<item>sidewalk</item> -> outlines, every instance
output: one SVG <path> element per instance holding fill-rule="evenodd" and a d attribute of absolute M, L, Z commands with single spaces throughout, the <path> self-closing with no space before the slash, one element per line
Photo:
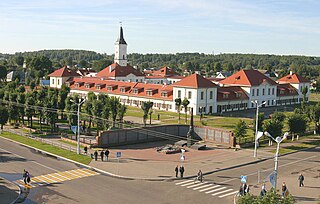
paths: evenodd
<path fill-rule="evenodd" d="M 20 188 L 16 185 L 9 181 L 5 179 L 0 177 L 0 199 L 1 203 L 5 203 L 9 204 L 14 203 L 19 196 L 20 194 Z"/>

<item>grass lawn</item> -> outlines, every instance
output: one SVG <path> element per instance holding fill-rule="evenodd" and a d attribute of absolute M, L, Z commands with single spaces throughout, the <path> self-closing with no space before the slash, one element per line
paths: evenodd
<path fill-rule="evenodd" d="M 320 100 L 320 93 L 316 94 L 317 93 L 311 93 L 310 96 L 309 101 L 314 102 L 319 102 Z"/>
<path fill-rule="evenodd" d="M 66 158 L 79 162 L 83 164 L 88 164 L 91 162 L 91 158 L 89 156 L 79 155 L 74 152 L 73 152 L 59 148 L 55 146 L 52 146 L 48 144 L 33 140 L 25 137 L 10 133 L 6 132 L 3 132 L 0 136 L 3 137 L 22 143 L 36 148 L 52 153 Z"/>
<path fill-rule="evenodd" d="M 58 141 L 66 144 L 71 145 L 76 147 L 78 145 L 75 143 L 63 140 L 60 140 Z M 84 146 L 82 145 L 80 145 L 80 148 L 84 148 Z"/>
<path fill-rule="evenodd" d="M 305 142 L 304 142 L 297 144 L 284 147 L 281 147 L 281 144 L 280 147 L 279 153 L 282 154 L 293 152 L 299 151 L 306 148 L 312 148 L 320 145 L 320 140 L 314 139 L 316 140 Z M 276 149 L 275 149 L 270 152 L 276 153 Z M 289 143 L 292 141 L 290 140 L 285 141 Z"/>

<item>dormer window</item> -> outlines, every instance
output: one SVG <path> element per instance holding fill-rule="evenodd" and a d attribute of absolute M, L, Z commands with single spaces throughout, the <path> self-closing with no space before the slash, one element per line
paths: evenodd
<path fill-rule="evenodd" d="M 126 91 L 124 87 L 121 87 L 120 90 L 120 92 L 124 93 Z"/>
<path fill-rule="evenodd" d="M 236 97 L 239 98 L 243 95 L 242 94 L 241 92 L 236 92 Z"/>
<path fill-rule="evenodd" d="M 223 99 L 228 99 L 229 98 L 229 94 L 225 93 L 223 95 Z"/>
<path fill-rule="evenodd" d="M 120 86 L 122 87 L 118 87 L 120 88 L 120 92 L 124 93 L 128 91 L 131 87 L 129 86 Z"/>
<path fill-rule="evenodd" d="M 168 93 L 166 92 L 162 92 L 161 95 L 163 97 L 168 97 Z"/>
<path fill-rule="evenodd" d="M 75 85 L 76 88 L 78 88 L 84 84 L 84 82 L 76 82 Z"/>
<path fill-rule="evenodd" d="M 152 96 L 153 93 L 152 90 L 147 90 L 146 93 L 146 95 L 151 96 Z"/>

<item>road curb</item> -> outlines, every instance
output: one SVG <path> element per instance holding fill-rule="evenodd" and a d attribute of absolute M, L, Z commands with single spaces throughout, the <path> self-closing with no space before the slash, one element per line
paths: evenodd
<path fill-rule="evenodd" d="M 196 177 L 196 175 L 188 176 L 187 176 L 183 178 L 174 178 L 176 177 L 170 178 L 151 178 L 135 177 L 123 176 L 111 173 L 89 165 L 83 164 L 79 162 L 60 156 L 40 149 L 21 143 L 11 139 L 0 136 L 1 137 L 7 140 L 21 145 L 30 148 L 28 149 L 33 149 L 43 154 L 47 155 L 63 160 L 73 163 L 91 170 L 93 170 L 102 174 L 107 175 L 111 177 L 127 180 L 136 180 L 157 181 L 170 181 L 188 179 Z M 272 157 L 268 157 L 261 159 L 240 164 L 219 169 L 211 171 L 205 172 L 204 171 L 203 175 L 208 175 L 214 173 L 232 169 L 237 168 L 248 165 L 250 165 L 258 163 L 274 158 L 274 156 L 270 156 Z M 291 152 L 279 155 L 279 157 L 280 157 L 298 152 L 296 150 L 295 152 Z M 305 148 L 300 150 L 300 151 L 304 151 L 304 150 L 316 148 L 317 147 L 308 147 L 310 148 Z"/>

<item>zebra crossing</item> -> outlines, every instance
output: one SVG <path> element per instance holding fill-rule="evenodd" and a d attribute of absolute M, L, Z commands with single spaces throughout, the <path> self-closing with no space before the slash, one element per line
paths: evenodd
<path fill-rule="evenodd" d="M 22 187 L 26 187 L 31 188 L 48 185 L 56 183 L 60 183 L 66 181 L 92 176 L 97 175 L 99 175 L 99 173 L 83 168 L 79 168 L 81 169 L 75 169 L 62 172 L 58 172 L 44 175 L 34 176 L 36 177 L 31 177 L 31 182 L 26 185 L 22 179 L 14 181 L 17 184 Z"/>
<path fill-rule="evenodd" d="M 188 179 L 190 180 L 177 181 L 176 180 L 175 185 L 180 186 L 185 188 L 214 196 L 216 196 L 220 198 L 224 198 L 230 196 L 234 196 L 237 192 L 238 194 L 238 190 L 237 190 L 220 185 L 208 182 L 201 182 L 192 180 Z"/>

